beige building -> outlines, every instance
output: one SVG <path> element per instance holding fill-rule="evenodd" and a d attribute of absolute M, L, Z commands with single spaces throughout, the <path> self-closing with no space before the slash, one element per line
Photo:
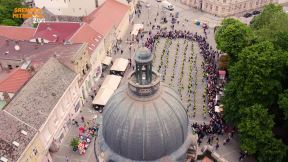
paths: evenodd
<path fill-rule="evenodd" d="M 222 17 L 230 16 L 235 14 L 253 10 L 260 8 L 270 3 L 278 3 L 278 0 L 181 0 L 182 3 L 193 7 L 198 9 L 209 13 L 215 15 Z"/>
<path fill-rule="evenodd" d="M 89 24 L 92 28 L 103 36 L 106 54 L 110 52 L 112 47 L 117 43 L 117 41 L 122 39 L 126 33 L 128 29 L 129 25 L 129 14 L 130 14 L 129 10 L 129 6 L 115 0 L 106 0 L 101 6 L 86 17 L 84 19 L 85 22 Z M 110 12 L 112 8 L 116 12 Z"/>
<path fill-rule="evenodd" d="M 33 77 L 20 91 L 8 105 L 4 109 L 2 113 L 10 118 L 17 121 L 20 126 L 9 125 L 9 123 L 1 124 L 0 125 L 1 132 L 0 141 L 7 145 L 8 151 L 2 148 L 0 149 L 1 155 L 10 162 L 45 161 L 51 160 L 49 151 L 57 150 L 58 143 L 62 141 L 64 137 L 67 133 L 71 125 L 71 121 L 79 111 L 81 104 L 80 98 L 81 94 L 78 83 L 79 75 L 66 66 L 62 64 L 55 58 L 51 57 Z M 14 129 L 11 130 L 6 128 L 10 126 Z M 14 133 L 10 131 L 16 132 L 14 135 L 7 136 Z"/>

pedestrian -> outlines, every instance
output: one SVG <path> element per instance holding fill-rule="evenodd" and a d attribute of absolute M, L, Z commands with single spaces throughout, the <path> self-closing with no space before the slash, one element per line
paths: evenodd
<path fill-rule="evenodd" d="M 65 156 L 65 161 L 68 162 L 69 162 L 69 160 L 68 156 Z"/>
<path fill-rule="evenodd" d="M 121 50 L 121 54 L 123 54 L 123 50 Z"/>
<path fill-rule="evenodd" d="M 75 120 L 75 124 L 78 128 L 79 126 L 78 121 Z"/>
<path fill-rule="evenodd" d="M 209 146 L 211 143 L 211 138 L 209 136 L 208 141 Z"/>
<path fill-rule="evenodd" d="M 215 149 L 216 148 L 217 151 L 219 147 L 219 143 L 217 141 L 216 145 Z"/>
<path fill-rule="evenodd" d="M 85 122 L 84 118 L 85 117 L 81 116 L 81 119 L 83 123 Z"/>

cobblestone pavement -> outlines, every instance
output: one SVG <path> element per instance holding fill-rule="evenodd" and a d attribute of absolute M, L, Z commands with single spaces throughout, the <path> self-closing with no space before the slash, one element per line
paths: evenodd
<path fill-rule="evenodd" d="M 205 104 L 203 97 L 205 82 L 202 82 L 203 72 L 201 65 L 203 59 L 199 52 L 199 47 L 196 42 L 186 41 L 183 39 L 169 40 L 165 38 L 156 43 L 154 52 L 155 56 L 153 66 L 154 70 L 159 70 L 160 73 L 164 82 L 172 87 L 182 95 L 182 100 L 186 109 L 188 107 L 188 109 L 188 114 L 193 122 L 204 123 L 202 122 L 209 123 L 209 118 L 207 114 L 205 119 L 204 117 L 205 111 L 203 111 L 203 105 Z M 179 24 L 175 24 L 175 29 L 188 30 L 203 35 L 201 27 L 194 25 L 195 19 L 207 22 L 209 26 L 215 26 L 219 24 L 222 19 L 196 10 L 179 3 L 179 0 L 175 1 L 176 0 L 170 2 L 175 6 L 175 12 L 179 12 Z M 72 151 L 69 143 L 74 136 L 78 134 L 78 128 L 72 127 L 65 139 L 58 152 L 52 155 L 56 162 L 64 162 L 66 154 L 70 160 L 69 162 L 91 162 L 96 161 L 93 151 L 95 149 L 90 145 L 86 155 L 82 156 Z M 166 13 L 168 20 L 168 24 L 160 24 L 161 12 L 160 3 L 156 2 L 156 0 L 147 0 L 151 7 L 147 8 L 143 4 L 141 17 L 135 16 L 134 23 L 145 23 L 144 31 L 149 31 L 151 28 L 149 21 L 154 25 L 166 26 L 170 31 L 171 20 L 169 17 L 169 12 Z M 220 147 L 216 152 L 226 159 L 231 162 L 237 162 L 239 157 L 239 140 L 237 134 L 228 145 L 223 146 L 222 144 L 226 136 L 219 136 Z M 141 47 L 148 34 L 144 35 L 144 38 L 138 43 L 133 43 L 131 52 L 129 49 L 131 36 L 130 35 L 133 25 L 131 24 L 125 37 L 119 47 L 124 51 L 123 54 L 111 54 L 113 60 L 116 58 L 133 58 L 135 52 L 138 47 Z M 81 116 L 83 116 L 88 120 L 92 120 L 98 114 L 91 107 L 91 99 L 86 103 L 78 117 L 78 121 Z M 213 48 L 216 48 L 214 37 L 213 28 L 208 29 L 208 41 Z M 132 71 L 132 68 L 128 68 L 121 82 L 122 85 L 127 83 L 127 74 Z M 188 90 L 188 83 L 192 81 L 192 87 L 189 87 L 192 91 L 191 95 L 189 96 Z M 207 144 L 205 137 L 200 147 L 200 148 Z M 185 60 L 183 54 L 187 45 Z M 102 77 L 97 84 L 101 84 L 103 80 Z M 190 71 L 192 75 L 192 80 L 189 80 Z M 161 57 L 162 53 L 162 65 L 160 69 L 159 66 L 161 63 Z M 248 157 L 245 161 L 252 161 Z M 192 56 L 192 65 L 189 59 Z M 183 69 L 183 76 L 181 77 L 182 67 Z M 171 44 L 167 45 L 168 41 L 171 41 Z M 196 95 L 192 94 L 196 89 Z M 189 102 L 193 105 L 189 107 Z M 215 148 L 216 143 L 212 144 Z M 192 72 L 190 69 L 190 66 L 192 66 Z M 178 51 L 176 50 L 179 43 Z M 188 22 L 184 20 L 188 18 Z M 196 106 L 194 109 L 194 102 Z M 159 14 L 157 17 L 157 11 Z M 193 116 L 195 111 L 195 117 Z M 104 74 L 106 75 L 108 71 Z"/>

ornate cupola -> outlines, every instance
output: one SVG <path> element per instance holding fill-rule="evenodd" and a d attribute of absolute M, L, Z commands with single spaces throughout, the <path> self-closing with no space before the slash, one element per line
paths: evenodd
<path fill-rule="evenodd" d="M 186 112 L 179 96 L 177 92 L 165 84 L 160 82 L 160 78 L 158 73 L 152 70 L 152 63 L 153 57 L 148 49 L 143 47 L 138 50 L 135 56 L 136 67 L 135 71 L 130 74 L 128 78 L 128 83 L 117 89 L 104 108 L 103 117 L 103 124 L 98 136 L 96 149 L 97 154 L 103 161 L 128 162 L 134 161 L 138 162 L 149 161 L 163 161 L 167 162 L 184 161 L 188 149 L 191 145 L 196 145 L 197 140 L 193 139 Z"/>

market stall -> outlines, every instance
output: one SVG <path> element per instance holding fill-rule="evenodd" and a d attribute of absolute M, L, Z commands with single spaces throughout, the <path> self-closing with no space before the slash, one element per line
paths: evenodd
<path fill-rule="evenodd" d="M 131 34 L 132 37 L 132 41 L 134 41 L 134 39 L 138 36 L 139 32 L 143 31 L 144 29 L 144 25 L 142 24 L 134 24 Z"/>
<path fill-rule="evenodd" d="M 92 105 L 95 110 L 98 110 L 102 112 L 103 109 L 106 104 L 112 95 L 113 95 L 114 92 L 115 91 L 109 88 L 100 88 L 96 96 L 92 102 Z"/>
<path fill-rule="evenodd" d="M 120 83 L 122 78 L 121 76 L 113 75 L 107 75 L 104 80 L 101 86 L 101 88 L 110 88 L 108 89 L 116 90 L 118 87 Z"/>
<path fill-rule="evenodd" d="M 129 60 L 127 59 L 121 58 L 117 58 L 110 69 L 110 74 L 119 75 L 123 77 L 129 63 Z"/>
<path fill-rule="evenodd" d="M 102 70 L 105 70 L 109 65 L 110 67 L 110 65 L 112 61 L 112 57 L 106 56 L 102 62 Z"/>

